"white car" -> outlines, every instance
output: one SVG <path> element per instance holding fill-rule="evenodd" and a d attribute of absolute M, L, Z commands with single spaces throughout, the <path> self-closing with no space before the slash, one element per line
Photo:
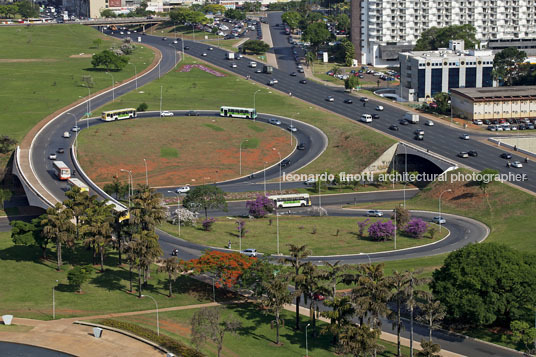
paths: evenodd
<path fill-rule="evenodd" d="M 66 131 L 66 132 L 63 133 L 63 137 L 66 138 L 70 138 L 71 134 L 70 133 Z"/>
<path fill-rule="evenodd" d="M 483 121 L 479 119 L 475 120 L 472 122 L 476 125 L 483 125 Z"/>
<path fill-rule="evenodd" d="M 515 161 L 511 163 L 511 166 L 515 168 L 521 168 L 523 167 L 522 163 L 518 161 Z"/>
<path fill-rule="evenodd" d="M 57 159 L 57 155 L 55 153 L 51 153 L 49 156 L 50 161 L 51 160 L 55 160 Z"/>
<path fill-rule="evenodd" d="M 306 185 L 313 185 L 318 181 L 314 178 L 310 178 L 308 179 L 303 183 Z"/>
<path fill-rule="evenodd" d="M 471 139 L 469 138 L 471 137 L 467 134 L 462 134 L 460 137 L 460 139 L 467 140 Z"/>
<path fill-rule="evenodd" d="M 293 125 L 289 125 L 287 129 L 292 132 L 297 132 L 297 128 L 294 126 Z"/>
<path fill-rule="evenodd" d="M 384 215 L 382 211 L 376 210 L 370 210 L 367 212 L 367 216 L 370 217 L 382 217 Z"/>
<path fill-rule="evenodd" d="M 257 67 L 257 63 L 252 61 L 253 62 L 250 62 L 249 66 L 252 68 L 256 68 Z"/>
<path fill-rule="evenodd" d="M 279 83 L 277 79 L 274 78 L 273 80 L 272 78 L 271 82 L 275 83 L 273 84 L 278 84 Z"/>
<path fill-rule="evenodd" d="M 434 126 L 434 122 L 430 120 L 429 120 L 425 122 L 425 125 L 430 126 Z"/>
<path fill-rule="evenodd" d="M 172 112 L 168 111 L 162 111 L 160 114 L 161 117 L 171 117 L 175 115 Z"/>
<path fill-rule="evenodd" d="M 202 56 L 207 56 L 207 53 L 203 52 L 205 53 L 202 53 Z"/>
<path fill-rule="evenodd" d="M 190 191 L 190 187 L 188 186 L 184 186 L 180 187 L 176 189 L 176 193 L 188 193 Z"/>
<path fill-rule="evenodd" d="M 240 251 L 240 253 L 250 257 L 255 257 L 257 256 L 257 252 L 256 249 L 250 249 L 252 248 L 248 249 L 247 249 Z"/>
<path fill-rule="evenodd" d="M 81 128 L 79 126 L 75 126 L 71 129 L 73 132 L 77 132 L 81 130 Z"/>
<path fill-rule="evenodd" d="M 375 110 L 379 111 L 383 111 L 384 109 L 384 107 L 380 105 L 378 106 L 376 106 Z"/>
<path fill-rule="evenodd" d="M 275 125 L 281 125 L 281 121 L 277 119 L 273 118 L 271 118 L 270 120 L 269 118 L 269 123 Z"/>
<path fill-rule="evenodd" d="M 329 96 L 325 99 L 330 102 L 334 102 L 334 98 L 331 96 Z"/>
<path fill-rule="evenodd" d="M 173 44 L 178 44 L 178 42 L 179 41 L 175 40 L 174 39 Z"/>
<path fill-rule="evenodd" d="M 440 224 L 446 224 L 446 219 L 444 217 L 440 216 L 435 216 L 432 220 L 433 223 Z"/>
<path fill-rule="evenodd" d="M 233 68 L 237 68 L 237 64 L 236 63 L 232 63 L 231 66 Z"/>

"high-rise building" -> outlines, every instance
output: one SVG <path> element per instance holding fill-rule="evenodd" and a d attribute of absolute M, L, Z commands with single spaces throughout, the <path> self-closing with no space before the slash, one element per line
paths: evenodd
<path fill-rule="evenodd" d="M 398 60 L 398 53 L 411 48 L 416 42 L 422 32 L 432 27 L 445 27 L 451 25 L 472 24 L 476 29 L 476 36 L 484 47 L 489 39 L 536 39 L 536 1 L 532 0 L 398 0 L 351 0 L 352 37 L 358 62 L 378 66 L 395 65 Z"/>

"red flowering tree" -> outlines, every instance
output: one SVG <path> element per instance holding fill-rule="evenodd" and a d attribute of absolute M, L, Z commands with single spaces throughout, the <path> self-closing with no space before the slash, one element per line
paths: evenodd
<path fill-rule="evenodd" d="M 196 259 L 190 260 L 195 273 L 214 273 L 218 279 L 215 286 L 219 287 L 223 286 L 228 287 L 234 286 L 245 271 L 255 262 L 256 258 L 246 256 L 242 254 L 234 252 L 233 253 L 214 251 L 206 252 L 200 257 Z"/>

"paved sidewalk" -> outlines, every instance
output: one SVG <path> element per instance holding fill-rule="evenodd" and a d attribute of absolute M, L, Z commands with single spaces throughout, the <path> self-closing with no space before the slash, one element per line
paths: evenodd
<path fill-rule="evenodd" d="M 273 66 L 274 68 L 278 68 L 278 65 L 276 56 L 274 52 L 270 29 L 269 24 L 261 23 L 261 27 L 263 36 L 263 41 L 269 45 L 270 49 L 266 54 L 266 60 L 267 64 Z"/>

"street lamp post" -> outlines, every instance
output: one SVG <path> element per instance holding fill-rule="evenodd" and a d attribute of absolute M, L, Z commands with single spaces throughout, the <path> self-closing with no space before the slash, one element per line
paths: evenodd
<path fill-rule="evenodd" d="M 91 92 L 89 86 L 88 88 L 88 94 L 87 111 L 87 128 L 89 128 L 89 119 L 91 108 L 91 102 L 90 104 L 91 96 Z"/>
<path fill-rule="evenodd" d="M 115 80 L 113 74 L 109 72 L 106 72 L 106 74 L 109 74 L 112 78 L 112 89 L 113 101 L 111 102 L 115 102 Z"/>
<path fill-rule="evenodd" d="M 56 285 L 54 285 L 52 289 L 53 305 L 53 321 L 55 318 L 55 287 Z M 58 283 L 58 280 L 56 280 L 56 284 Z"/>
<path fill-rule="evenodd" d="M 239 173 L 241 177 L 242 175 L 242 144 L 249 141 L 250 140 L 246 139 L 242 141 L 241 142 L 239 148 L 240 163 L 239 164 Z"/>
<path fill-rule="evenodd" d="M 144 159 L 145 171 L 146 185 L 147 187 L 149 186 L 148 183 L 148 174 L 147 161 L 144 157 L 143 161 Z"/>
<path fill-rule="evenodd" d="M 141 297 L 148 297 L 153 300 L 156 306 L 156 313 L 157 331 L 157 336 L 159 336 L 159 319 L 158 304 L 156 300 L 152 297 L 148 295 L 141 295 Z"/>
<path fill-rule="evenodd" d="M 160 101 L 160 117 L 162 114 L 162 98 L 163 86 L 161 86 Z"/>
<path fill-rule="evenodd" d="M 264 164 L 264 168 L 263 172 L 264 178 L 264 196 L 266 196 L 266 166 L 267 162 L 265 160 Z"/>
<path fill-rule="evenodd" d="M 396 247 L 397 231 L 397 212 L 395 207 L 394 212 L 394 244 L 394 248 L 396 251 Z"/>
<path fill-rule="evenodd" d="M 180 195 L 177 193 L 173 191 L 167 191 L 168 193 L 172 193 L 176 195 L 177 197 L 177 206 L 178 224 L 178 235 L 180 239 L 181 231 L 181 222 L 180 205 Z"/>
<path fill-rule="evenodd" d="M 404 145 L 403 146 L 405 150 L 405 164 L 404 181 L 405 182 L 404 185 L 403 193 L 404 199 L 404 208 L 406 208 L 406 193 L 407 175 L 408 175 L 407 170 L 407 147 L 408 146 Z"/>
<path fill-rule="evenodd" d="M 280 152 L 278 150 L 279 160 L 279 190 L 280 192 L 278 193 L 282 194 L 282 185 L 281 168 L 281 161 L 282 161 Z"/>
<path fill-rule="evenodd" d="M 305 334 L 305 340 L 306 344 L 305 342 L 306 348 L 306 356 L 304 357 L 309 357 L 308 352 L 308 327 L 311 325 L 309 324 L 306 325 Z"/>
<path fill-rule="evenodd" d="M 131 62 L 128 63 L 131 64 L 134 66 L 135 74 L 135 81 L 136 91 L 138 88 L 138 82 L 137 69 L 135 64 Z"/>
<path fill-rule="evenodd" d="M 128 173 L 129 177 L 129 184 L 128 201 L 128 206 L 130 210 L 131 202 L 131 197 L 133 181 L 132 178 L 132 170 L 120 169 L 121 172 L 125 172 Z"/>
<path fill-rule="evenodd" d="M 277 247 L 277 255 L 280 255 L 279 244 L 279 216 L 278 209 L 276 206 L 276 227 Z"/>
<path fill-rule="evenodd" d="M 253 98 L 254 102 L 254 110 L 256 114 L 256 94 L 261 91 L 259 88 L 258 90 L 254 92 Z M 255 117 L 254 120 L 255 122 Z"/>
<path fill-rule="evenodd" d="M 446 192 L 452 192 L 451 188 L 446 190 L 442 191 L 440 195 L 439 194 L 438 209 L 438 213 L 439 217 L 438 221 L 439 223 L 440 231 L 441 233 L 441 226 L 442 228 L 441 221 L 442 220 L 441 213 L 441 199 L 442 195 Z"/>

